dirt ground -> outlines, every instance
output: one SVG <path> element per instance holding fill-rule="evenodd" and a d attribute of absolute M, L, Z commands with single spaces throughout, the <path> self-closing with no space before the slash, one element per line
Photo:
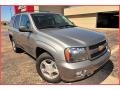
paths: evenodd
<path fill-rule="evenodd" d="M 3 27 L 2 30 L 2 83 L 5 84 L 50 84 L 46 82 L 37 74 L 35 66 L 36 63 L 34 59 L 29 56 L 28 54 L 24 53 L 15 53 L 13 52 L 11 44 L 9 40 L 7 28 L 5 27 Z M 118 75 L 117 77 L 118 69 L 117 61 L 118 53 L 118 39 L 117 34 L 118 36 L 118 30 L 114 30 L 114 29 L 112 30 L 98 30 L 96 31 L 104 32 L 107 37 L 107 38 L 109 42 L 110 48 L 111 46 L 112 54 L 110 60 L 104 67 L 99 70 L 92 76 L 86 79 L 74 82 L 68 83 L 62 82 L 58 84 L 117 84 L 118 82 Z"/>

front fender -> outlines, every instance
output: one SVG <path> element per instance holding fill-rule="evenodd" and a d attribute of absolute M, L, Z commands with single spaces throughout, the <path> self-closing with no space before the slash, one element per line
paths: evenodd
<path fill-rule="evenodd" d="M 39 41 L 37 41 L 36 44 L 37 44 L 36 47 L 39 47 L 50 53 L 56 60 L 57 56 L 56 58 L 57 55 L 57 50 L 52 46 L 45 42 Z"/>

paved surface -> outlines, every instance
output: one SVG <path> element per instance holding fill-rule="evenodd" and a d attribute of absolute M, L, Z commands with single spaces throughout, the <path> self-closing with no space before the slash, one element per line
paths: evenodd
<path fill-rule="evenodd" d="M 13 52 L 11 44 L 8 37 L 8 33 L 6 29 L 2 29 L 2 66 L 2 83 L 5 84 L 50 84 L 42 80 L 42 79 L 37 73 L 36 71 L 35 64 L 36 63 L 34 59 L 29 56 L 28 54 L 24 53 L 15 53 Z M 118 70 L 117 63 L 118 47 L 117 38 L 117 30 L 112 30 L 114 31 L 109 31 L 109 34 L 107 31 L 103 31 L 105 32 L 110 44 L 110 46 L 112 49 L 112 54 L 109 62 L 102 68 L 93 75 L 90 77 L 86 79 L 79 81 L 68 83 L 62 82 L 58 84 L 118 84 L 118 79 L 117 75 Z M 103 32 L 102 30 L 101 32 Z"/>

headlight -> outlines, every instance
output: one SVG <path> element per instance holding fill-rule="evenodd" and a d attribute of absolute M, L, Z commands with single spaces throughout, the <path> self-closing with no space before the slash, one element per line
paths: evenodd
<path fill-rule="evenodd" d="M 65 51 L 65 57 L 67 62 L 74 62 L 86 60 L 88 59 L 88 56 L 86 48 L 80 48 L 76 47 L 74 48 L 66 48 Z"/>

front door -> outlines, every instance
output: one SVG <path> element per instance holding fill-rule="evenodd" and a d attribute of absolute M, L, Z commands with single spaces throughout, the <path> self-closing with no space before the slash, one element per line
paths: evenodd
<path fill-rule="evenodd" d="M 21 38 L 21 46 L 22 46 L 24 50 L 31 54 L 33 51 L 32 52 L 33 48 L 32 50 L 33 41 L 32 36 L 33 32 L 20 32 Z M 20 26 L 25 26 L 29 31 L 31 28 L 31 23 L 29 18 L 27 14 L 22 14 L 20 24 Z"/>

